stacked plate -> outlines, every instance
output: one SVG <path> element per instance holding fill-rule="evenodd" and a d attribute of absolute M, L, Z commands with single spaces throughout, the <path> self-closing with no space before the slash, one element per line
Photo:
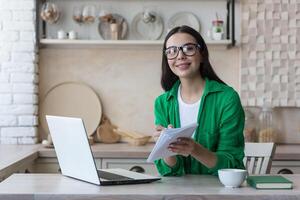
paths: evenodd
<path fill-rule="evenodd" d="M 149 20 L 145 20 L 145 18 L 144 13 L 141 12 L 136 15 L 133 20 L 132 23 L 131 28 L 132 26 L 132 32 L 135 38 L 141 40 L 155 40 L 159 39 L 163 31 L 164 27 L 163 21 L 161 17 L 159 15 L 155 14 L 153 14 L 152 19 L 154 20 L 147 21 Z"/>
<path fill-rule="evenodd" d="M 190 12 L 180 12 L 178 13 L 177 13 L 170 18 L 167 24 L 168 31 L 169 31 L 174 28 L 178 26 L 186 25 L 191 27 L 200 32 L 200 24 L 198 19 L 197 16 Z"/>

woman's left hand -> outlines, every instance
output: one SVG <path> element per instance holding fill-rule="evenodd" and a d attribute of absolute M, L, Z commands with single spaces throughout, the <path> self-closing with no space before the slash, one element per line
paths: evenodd
<path fill-rule="evenodd" d="M 176 142 L 171 143 L 168 147 L 169 150 L 175 153 L 186 156 L 189 155 L 191 155 L 195 152 L 198 145 L 192 138 L 181 137 L 179 138 L 178 138 Z"/>

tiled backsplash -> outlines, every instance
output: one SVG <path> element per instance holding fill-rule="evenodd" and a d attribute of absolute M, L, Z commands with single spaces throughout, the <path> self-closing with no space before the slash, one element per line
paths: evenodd
<path fill-rule="evenodd" d="M 242 38 L 241 91 L 241 97 L 244 105 L 251 106 L 261 106 L 264 101 L 270 102 L 273 106 L 293 106 L 300 107 L 300 25 L 300 0 L 248 0 L 246 1 L 241 1 L 242 7 Z"/>

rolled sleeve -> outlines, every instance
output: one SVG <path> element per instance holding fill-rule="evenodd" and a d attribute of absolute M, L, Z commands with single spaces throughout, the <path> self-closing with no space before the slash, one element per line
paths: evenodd
<path fill-rule="evenodd" d="M 216 153 L 217 161 L 216 165 L 208 170 L 213 174 L 217 174 L 217 169 L 230 168 L 239 168 L 244 169 L 243 161 L 244 153 L 244 139 L 243 135 L 244 123 L 244 112 L 238 95 L 235 91 L 232 96 L 230 101 L 224 108 L 221 121 L 220 128 L 220 136 L 218 146 Z"/>
<path fill-rule="evenodd" d="M 156 160 L 155 163 L 156 167 L 158 171 L 161 176 L 183 176 L 185 173 L 183 165 L 183 160 L 181 156 L 176 156 L 177 161 L 175 165 L 172 167 L 171 167 L 165 163 L 166 162 L 162 159 Z"/>

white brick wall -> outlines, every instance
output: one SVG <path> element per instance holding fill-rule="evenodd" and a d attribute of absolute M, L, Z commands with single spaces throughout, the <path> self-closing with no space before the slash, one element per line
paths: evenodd
<path fill-rule="evenodd" d="M 33 41 L 33 42 L 35 41 L 36 33 L 32 31 L 21 31 L 20 34 L 20 41 Z"/>
<path fill-rule="evenodd" d="M 35 0 L 0 0 L 0 144 L 32 144 L 38 142 L 37 132 L 38 120 L 38 76 L 36 40 L 35 19 Z"/>
<path fill-rule="evenodd" d="M 0 117 L 0 126 L 16 126 L 17 124 L 17 117 L 14 115 L 3 115 L 1 116 Z"/>
<path fill-rule="evenodd" d="M 23 126 L 37 126 L 38 124 L 38 117 L 35 115 L 28 115 L 26 116 L 19 116 L 18 119 L 18 123 Z"/>

